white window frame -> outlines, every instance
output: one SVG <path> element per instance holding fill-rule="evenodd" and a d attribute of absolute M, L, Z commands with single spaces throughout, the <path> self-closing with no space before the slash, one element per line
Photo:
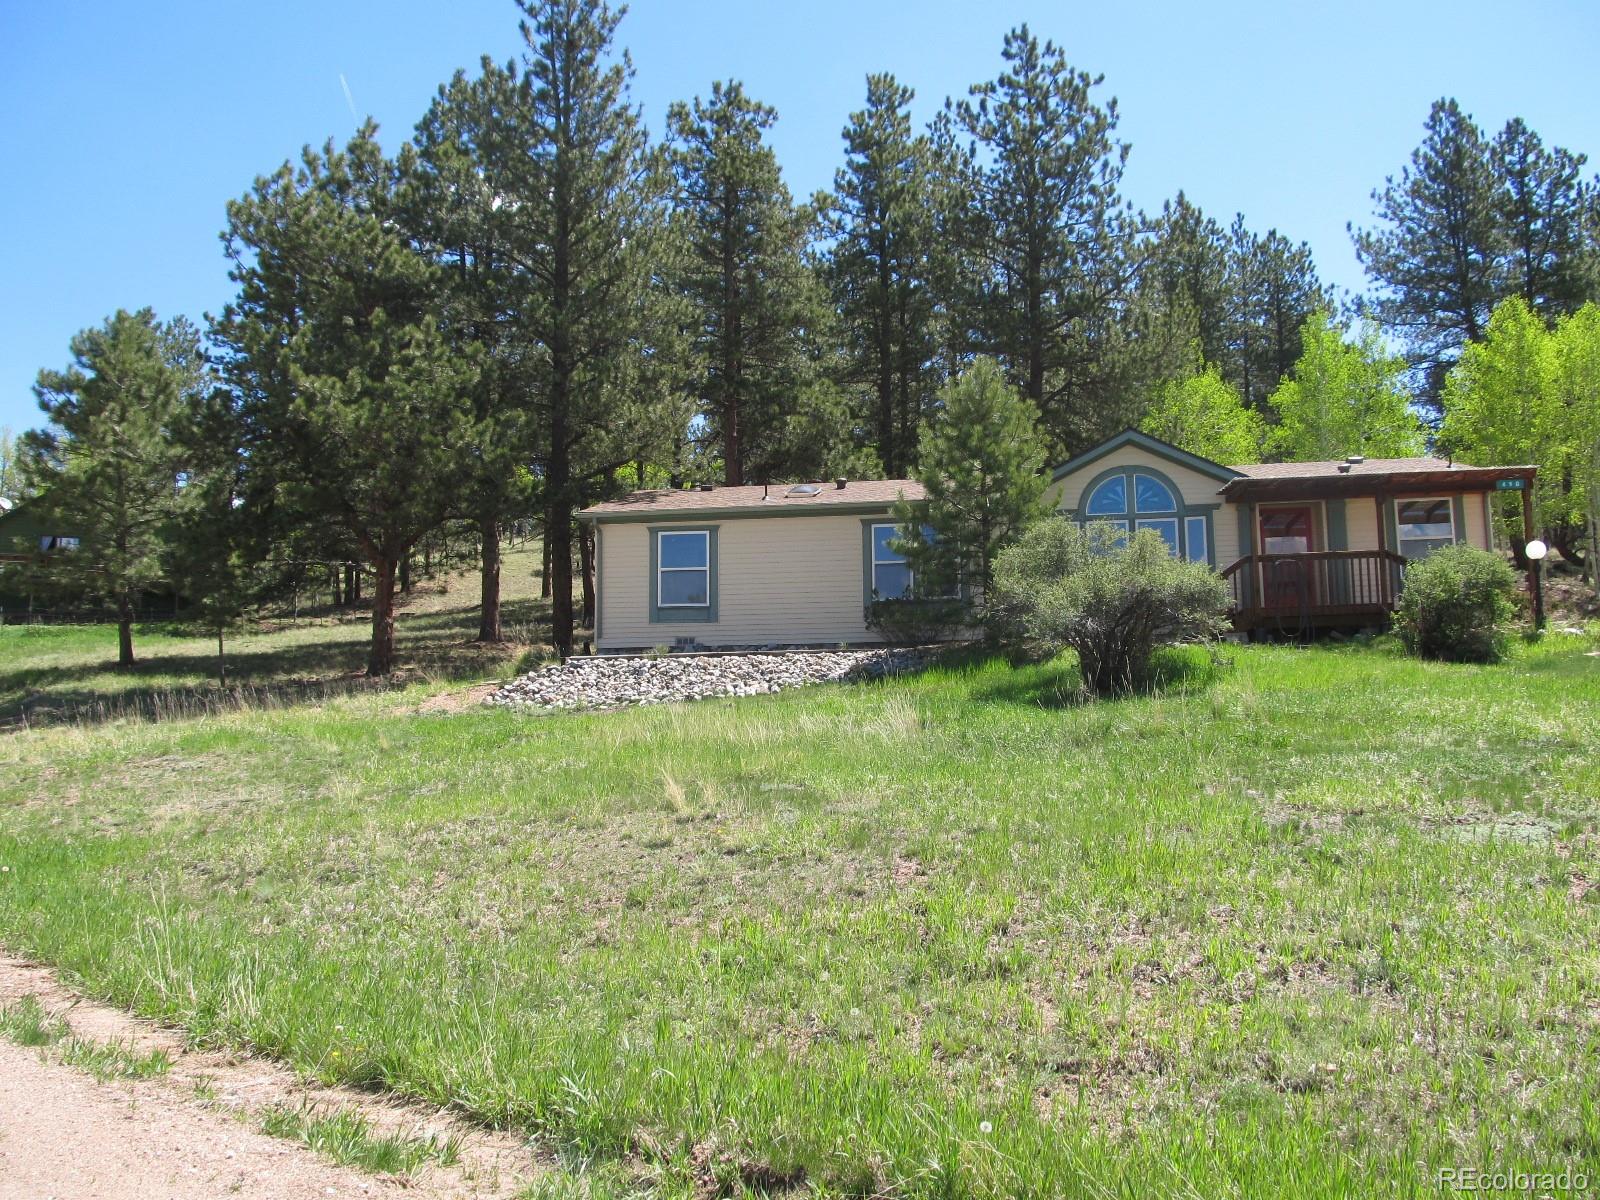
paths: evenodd
<path fill-rule="evenodd" d="M 1209 564 L 1211 560 L 1210 552 L 1208 520 L 1203 514 L 1184 517 L 1184 545 L 1188 561 Z M 1197 540 L 1199 553 L 1195 553 Z"/>
<path fill-rule="evenodd" d="M 1156 526 L 1170 526 L 1172 531 L 1172 540 L 1168 543 L 1170 556 L 1180 560 L 1183 556 L 1183 520 L 1179 515 L 1170 516 L 1144 516 L 1136 519 L 1135 530 L 1152 529 Z"/>
<path fill-rule="evenodd" d="M 878 529 L 888 529 L 898 534 L 903 526 L 895 522 L 872 523 L 869 528 L 869 542 L 871 577 L 869 590 L 873 596 L 881 599 L 928 600 L 944 600 L 960 598 L 959 585 L 946 594 L 935 596 L 920 596 L 916 594 L 916 572 L 904 555 L 891 559 L 879 559 Z M 896 565 L 906 567 L 908 581 L 906 594 L 898 597 L 881 597 L 877 584 L 877 573 L 880 565 Z"/>
<path fill-rule="evenodd" d="M 898 523 L 873 523 L 869 530 L 869 543 L 871 572 L 870 589 L 873 596 L 892 600 L 913 598 L 915 591 L 915 574 L 904 555 L 897 558 L 883 559 L 879 558 L 879 540 L 877 536 L 879 530 L 889 530 L 897 537 L 901 528 Z M 905 566 L 907 578 L 907 588 L 903 595 L 891 597 L 885 596 L 881 593 L 877 583 L 878 569 L 882 565 Z"/>
<path fill-rule="evenodd" d="M 1450 543 L 1454 544 L 1460 540 L 1460 533 L 1456 525 L 1454 498 L 1449 496 L 1398 497 L 1395 502 L 1395 514 L 1396 550 L 1404 558 L 1411 560 L 1411 556 L 1405 554 L 1405 543 L 1410 542 L 1430 542 L 1439 541 L 1437 537 L 1405 537 L 1403 533 L 1406 524 L 1401 518 L 1402 507 L 1407 504 L 1444 505 L 1450 527 Z"/>
<path fill-rule="evenodd" d="M 657 609 L 672 608 L 709 609 L 711 604 L 711 562 L 710 535 L 708 530 L 657 530 L 657 562 L 656 605 Z M 705 601 L 697 603 L 666 602 L 661 599 L 665 594 L 661 586 L 662 576 L 669 573 L 677 574 L 700 573 L 705 581 Z M 670 567 L 663 565 L 665 557 L 662 538 L 669 537 L 698 537 L 702 540 L 704 565 L 699 567 Z"/>

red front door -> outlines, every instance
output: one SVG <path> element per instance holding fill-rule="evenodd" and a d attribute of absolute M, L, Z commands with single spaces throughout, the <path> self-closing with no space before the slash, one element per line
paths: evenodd
<path fill-rule="evenodd" d="M 1315 604 L 1315 585 L 1313 563 L 1283 556 L 1309 555 L 1316 550 L 1314 513 L 1310 506 L 1262 508 L 1259 515 L 1261 554 L 1267 557 L 1262 566 L 1262 593 L 1266 607 L 1273 609 L 1297 609 Z"/>

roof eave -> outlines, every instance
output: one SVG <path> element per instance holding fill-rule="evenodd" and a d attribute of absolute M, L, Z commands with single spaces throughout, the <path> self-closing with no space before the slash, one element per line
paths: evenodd
<path fill-rule="evenodd" d="M 1054 483 L 1127 445 L 1134 445 L 1168 461 L 1191 469 L 1219 480 L 1228 481 L 1241 477 L 1240 473 L 1224 465 L 1183 450 L 1139 430 L 1129 427 L 1053 469 L 1050 474 L 1050 482 Z"/>
<path fill-rule="evenodd" d="M 765 518 L 801 516 L 854 515 L 874 514 L 890 511 L 899 500 L 879 500 L 807 505 L 783 503 L 781 507 L 745 505 L 720 508 L 700 507 L 635 511 L 601 510 L 584 510 L 576 514 L 578 520 L 593 524 L 716 519 Z M 925 497 L 910 498 L 912 503 L 921 503 Z"/>
<path fill-rule="evenodd" d="M 1447 489 L 1455 491 L 1488 490 L 1499 480 L 1521 478 L 1531 482 L 1537 474 L 1537 466 L 1518 465 L 1503 467 L 1445 468 L 1431 471 L 1402 471 L 1377 473 L 1262 477 L 1241 476 L 1226 483 L 1218 492 L 1225 500 L 1254 499 L 1283 496 L 1312 498 L 1385 495 L 1434 489 Z"/>

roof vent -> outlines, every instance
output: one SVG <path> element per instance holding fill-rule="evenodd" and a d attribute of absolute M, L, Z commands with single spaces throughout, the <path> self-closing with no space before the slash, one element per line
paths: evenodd
<path fill-rule="evenodd" d="M 1337 464 L 1337 469 L 1339 473 L 1350 473 L 1352 464 L 1348 461 Z"/>
<path fill-rule="evenodd" d="M 1346 457 L 1345 462 L 1348 465 L 1357 465 L 1366 462 L 1364 455 L 1354 454 Z"/>
<path fill-rule="evenodd" d="M 835 488 L 838 490 L 845 490 L 848 481 L 846 477 L 839 477 L 834 480 Z"/>
<path fill-rule="evenodd" d="M 714 490 L 715 486 L 713 483 L 705 482 L 698 485 L 698 490 L 702 492 L 710 492 Z"/>

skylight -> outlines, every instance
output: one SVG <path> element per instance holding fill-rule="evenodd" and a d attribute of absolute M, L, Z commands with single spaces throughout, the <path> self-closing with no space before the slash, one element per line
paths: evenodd
<path fill-rule="evenodd" d="M 823 488 L 818 484 L 801 484 L 790 488 L 786 494 L 790 496 L 813 496 L 819 494 Z"/>

